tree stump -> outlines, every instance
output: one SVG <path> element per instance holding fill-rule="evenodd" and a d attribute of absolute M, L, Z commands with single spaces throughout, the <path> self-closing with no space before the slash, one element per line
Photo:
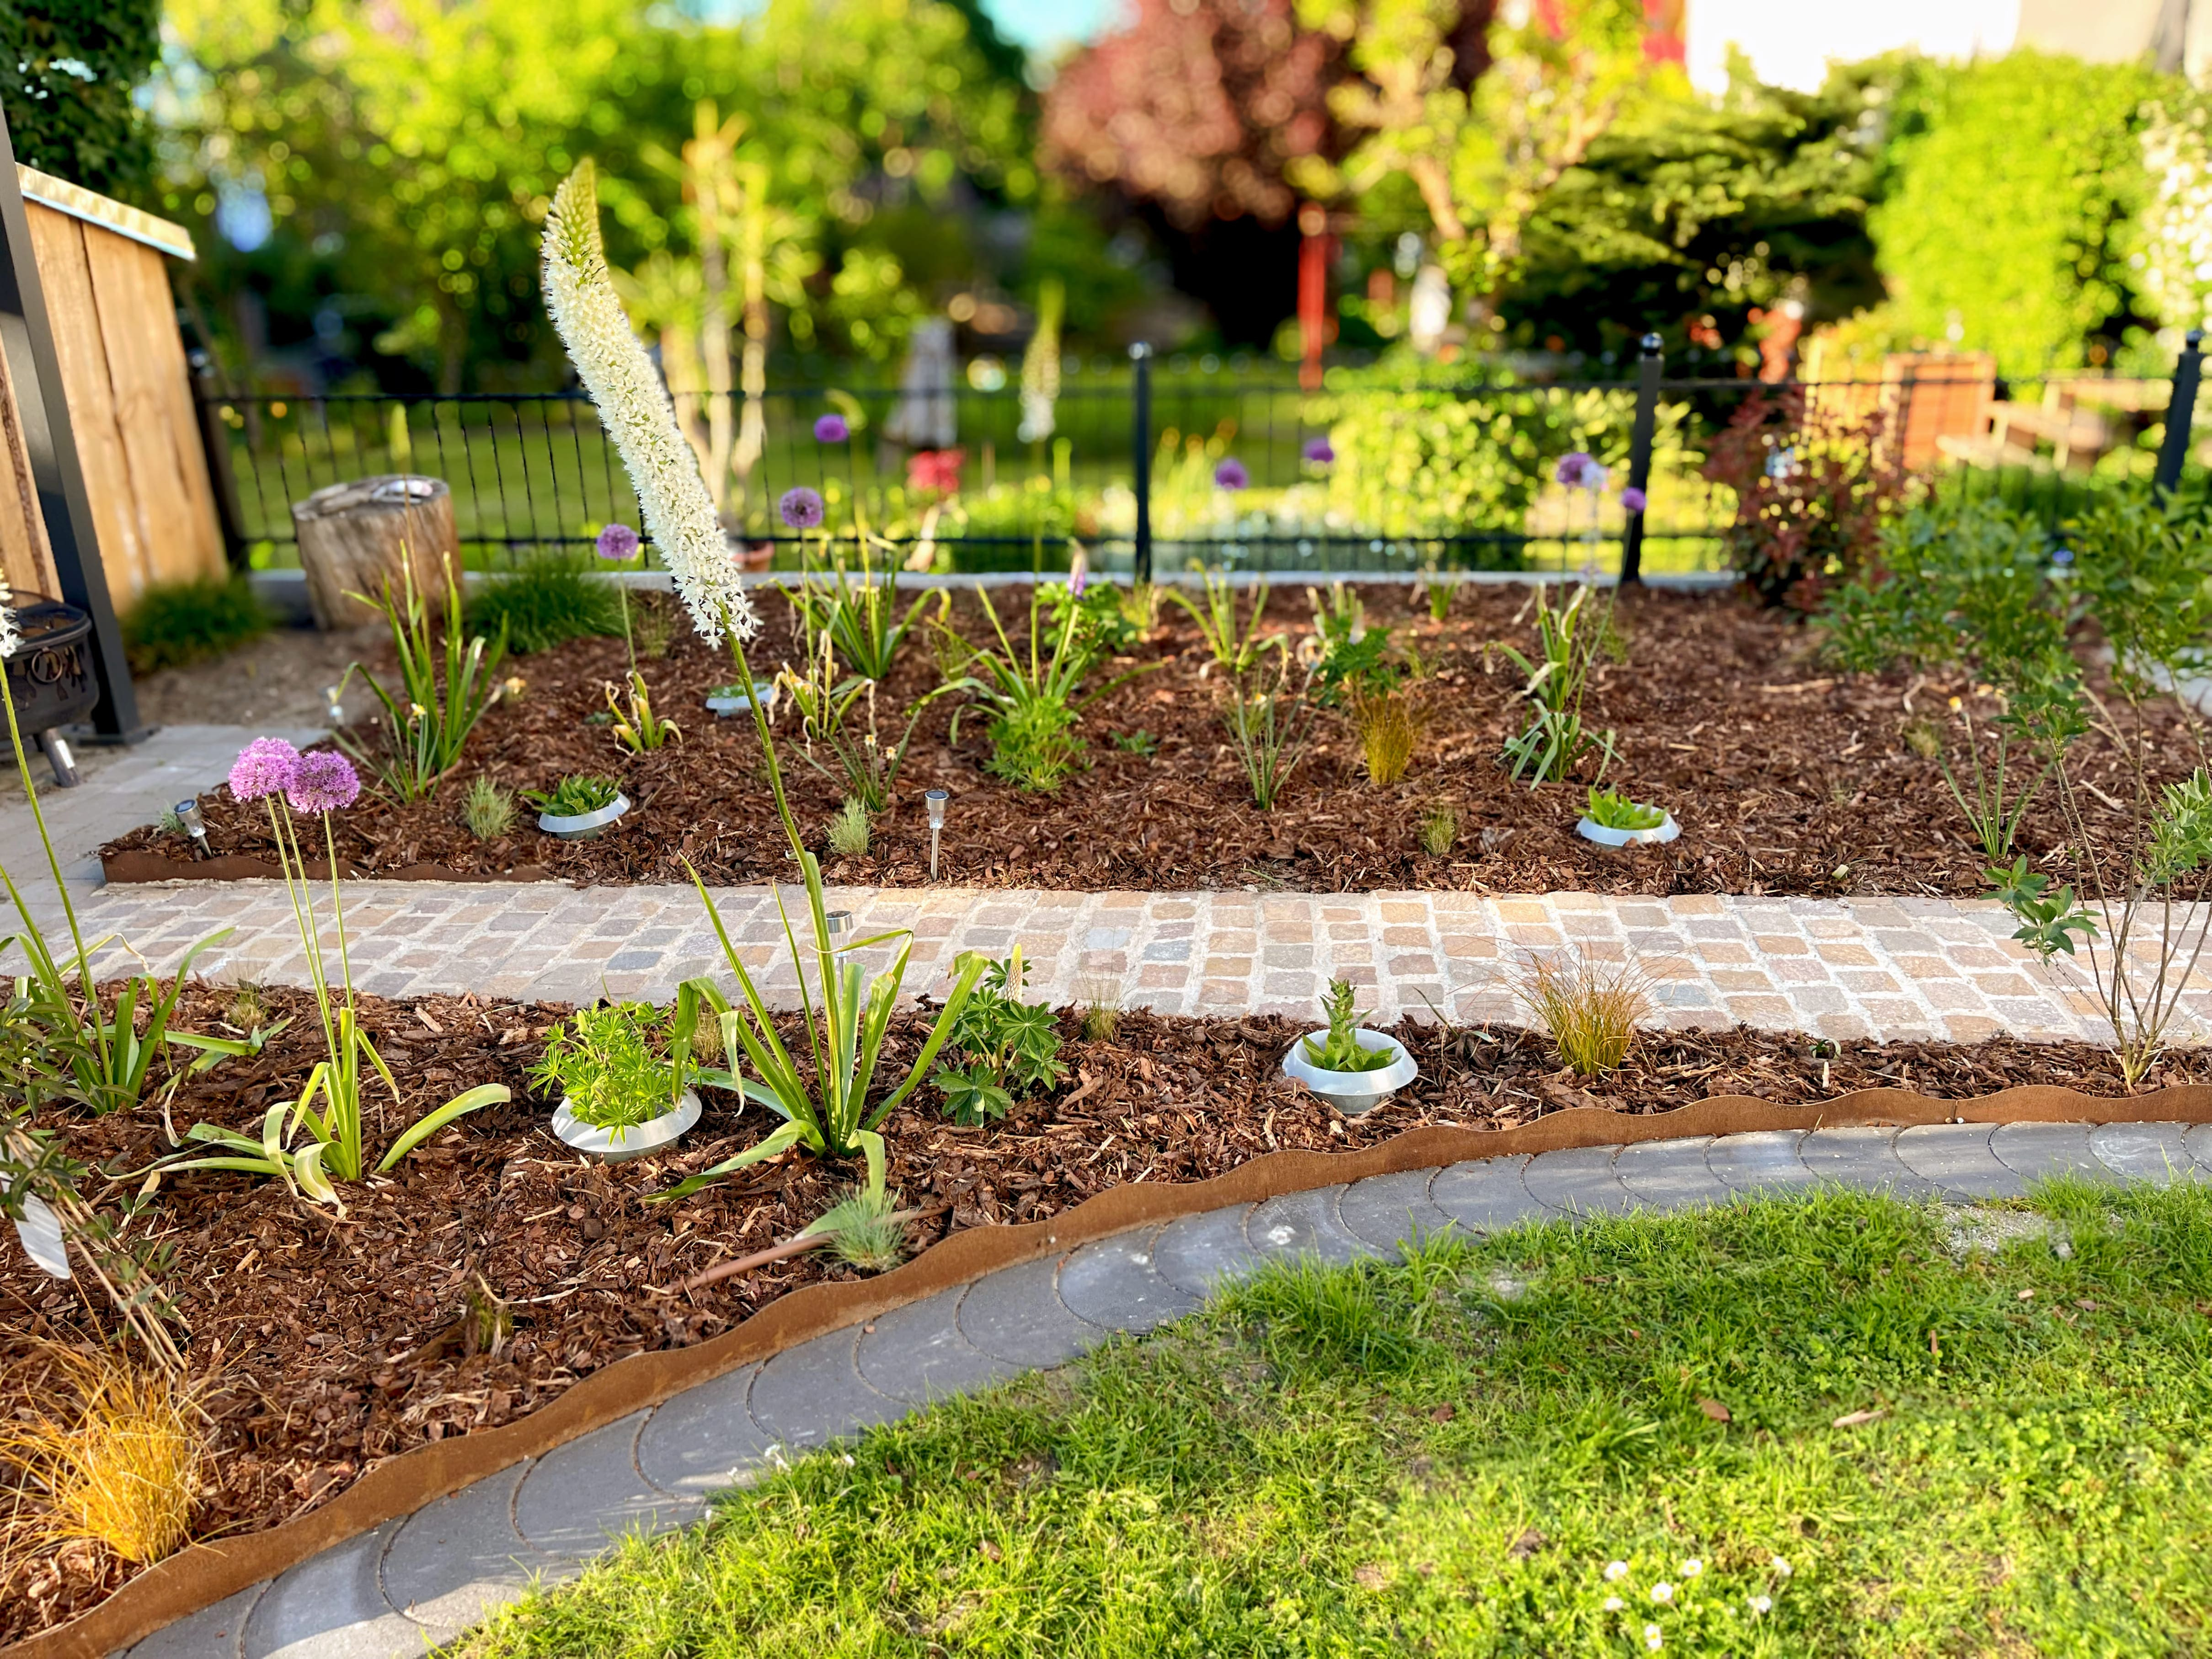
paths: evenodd
<path fill-rule="evenodd" d="M 459 574 L 458 538 L 450 489 L 442 480 L 416 475 L 386 475 L 328 486 L 291 505 L 310 605 L 317 628 L 327 631 L 377 621 L 379 613 L 349 593 L 380 599 L 388 586 L 395 598 L 403 592 L 410 565 L 416 591 L 428 604 L 435 604 L 445 586 L 447 562 Z"/>

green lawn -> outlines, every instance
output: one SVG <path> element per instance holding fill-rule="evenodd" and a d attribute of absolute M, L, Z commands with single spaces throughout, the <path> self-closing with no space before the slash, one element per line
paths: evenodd
<path fill-rule="evenodd" d="M 1959 1261 L 1940 1209 L 1841 1194 L 1665 1218 L 1524 1230 L 1474 1246 L 1443 1242 L 1401 1267 L 1276 1272 L 1149 1340 L 1117 1342 L 1073 1368 L 945 1407 L 735 1495 L 708 1524 L 651 1546 L 634 1541 L 576 1584 L 507 1609 L 465 1648 L 471 1656 L 1183 1655 L 1626 1654 L 1659 1651 L 1722 1655 L 2183 1655 L 2212 1645 L 2212 1459 L 2203 1431 L 2212 1404 L 2212 1191 L 2132 1192 L 2061 1185 L 2037 1200 L 2071 1255 L 2032 1237 Z"/>

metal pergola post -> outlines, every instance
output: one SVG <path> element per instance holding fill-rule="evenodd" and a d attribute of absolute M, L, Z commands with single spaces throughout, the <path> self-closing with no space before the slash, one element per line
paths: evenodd
<path fill-rule="evenodd" d="M 93 658 L 102 695 L 92 715 L 96 741 L 134 743 L 150 734 L 141 721 L 119 627 L 103 568 L 88 495 L 71 428 L 53 335 L 4 114 L 0 112 L 0 342 L 60 592 L 56 597 L 85 611 L 91 619 Z"/>

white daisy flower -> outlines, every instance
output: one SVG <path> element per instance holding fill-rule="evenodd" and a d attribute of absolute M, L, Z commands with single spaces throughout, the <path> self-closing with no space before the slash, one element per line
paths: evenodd
<path fill-rule="evenodd" d="M 1750 1598 L 1748 1603 L 1751 1611 L 1756 1615 L 1762 1615 L 1771 1610 L 1773 1604 L 1771 1597 L 1764 1594 L 1759 1594 Z"/>
<path fill-rule="evenodd" d="M 1622 1560 L 1615 1560 L 1609 1563 L 1604 1570 L 1604 1577 L 1609 1582 L 1617 1582 L 1626 1577 L 1629 1571 L 1628 1564 Z"/>
<path fill-rule="evenodd" d="M 1674 1595 L 1674 1585 L 1666 1581 L 1662 1581 L 1654 1584 L 1650 1592 L 1650 1600 L 1662 1605 L 1671 1603 Z"/>
<path fill-rule="evenodd" d="M 1696 1577 L 1705 1571 L 1705 1564 L 1701 1559 L 1692 1558 L 1681 1562 L 1679 1576 L 1686 1579 Z"/>

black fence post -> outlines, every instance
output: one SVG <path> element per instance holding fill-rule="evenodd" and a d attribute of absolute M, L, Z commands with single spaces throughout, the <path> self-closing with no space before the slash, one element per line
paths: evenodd
<path fill-rule="evenodd" d="M 2194 407 L 2201 380 L 2203 330 L 2191 330 L 2185 337 L 2185 348 L 2177 361 L 2162 443 L 2154 479 L 2154 492 L 2160 497 L 2168 495 L 2178 487 L 2190 444 Z"/>
<path fill-rule="evenodd" d="M 235 573 L 246 574 L 250 567 L 249 550 L 237 489 L 228 434 L 222 416 L 221 400 L 222 389 L 210 351 L 195 349 L 189 356 L 198 428 L 228 563 Z"/>
<path fill-rule="evenodd" d="M 1135 525 L 1133 566 L 1135 583 L 1149 583 L 1152 577 L 1152 543 L 1150 504 L 1152 439 L 1151 391 L 1151 346 L 1140 341 L 1129 348 L 1134 374 L 1133 390 L 1133 451 Z"/>
<path fill-rule="evenodd" d="M 1644 335 L 1640 341 L 1637 400 L 1633 422 L 1627 487 L 1643 495 L 1649 490 L 1659 391 L 1663 364 L 1662 337 L 1656 332 Z M 1641 507 L 1628 513 L 1624 533 L 1619 581 L 1621 586 L 1640 584 L 1645 513 Z"/>
<path fill-rule="evenodd" d="M 93 623 L 89 643 L 102 695 L 92 714 L 96 740 L 137 743 L 151 733 L 141 722 L 118 618 L 109 592 L 83 473 L 74 441 L 49 312 L 46 306 L 5 118 L 0 114 L 0 348 L 5 354 L 39 511 L 43 520 L 63 601 L 86 612 Z"/>

